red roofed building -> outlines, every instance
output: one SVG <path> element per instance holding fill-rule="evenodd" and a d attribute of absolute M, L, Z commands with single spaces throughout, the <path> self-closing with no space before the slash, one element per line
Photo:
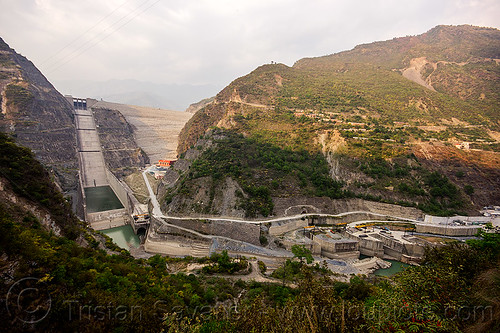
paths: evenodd
<path fill-rule="evenodd" d="M 170 160 L 159 160 L 159 163 L 156 165 L 159 167 L 169 167 L 176 161 Z"/>

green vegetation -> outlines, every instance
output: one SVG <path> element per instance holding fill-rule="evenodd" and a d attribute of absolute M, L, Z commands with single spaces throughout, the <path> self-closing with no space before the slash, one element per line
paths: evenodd
<path fill-rule="evenodd" d="M 427 174 L 424 179 L 424 183 L 427 188 L 431 199 L 427 202 L 419 205 L 419 208 L 424 211 L 433 213 L 437 215 L 451 215 L 457 212 L 462 208 L 463 202 L 459 194 L 457 187 L 450 182 L 446 177 L 434 171 L 433 173 Z"/>
<path fill-rule="evenodd" d="M 17 106 L 21 110 L 25 110 L 32 102 L 34 98 L 31 92 L 25 88 L 19 85 L 13 84 L 8 84 L 5 90 L 5 95 L 7 99 L 7 105 L 13 105 Z"/>
<path fill-rule="evenodd" d="M 371 306 L 374 311 L 381 311 L 380 321 L 376 322 L 375 328 L 381 331 L 392 329 L 406 331 L 460 331 L 464 326 L 474 322 L 484 322 L 481 331 L 497 331 L 500 327 L 497 304 L 500 299 L 500 286 L 497 280 L 500 276 L 499 264 L 500 244 L 500 235 L 480 233 L 480 239 L 466 242 L 468 244 L 454 243 L 446 246 L 429 249 L 421 266 L 408 269 L 395 278 L 395 284 L 382 287 L 377 298 L 378 303 L 374 301 Z M 482 288 L 490 288 L 491 293 L 488 299 L 484 296 Z M 486 282 L 480 277 L 485 273 L 494 279 Z M 395 308 L 400 311 L 392 313 Z"/>
<path fill-rule="evenodd" d="M 146 260 L 135 260 L 125 250 L 109 256 L 100 246 L 98 240 L 101 236 L 81 227 L 63 198 L 51 182 L 48 174 L 27 148 L 19 148 L 5 134 L 0 134 L 0 176 L 3 187 L 2 191 L 11 190 L 29 205 L 50 212 L 50 218 L 66 237 L 57 236 L 45 226 L 21 202 L 15 203 L 8 200 L 0 202 L 0 265 L 2 269 L 0 292 L 5 296 L 16 281 L 29 277 L 40 280 L 36 287 L 44 290 L 30 299 L 42 311 L 49 311 L 46 318 L 30 326 L 30 330 L 43 331 L 69 331 L 73 330 L 94 331 L 157 331 L 162 329 L 164 315 L 184 308 L 187 316 L 198 313 L 202 307 L 235 298 L 246 284 L 234 284 L 218 278 L 199 279 L 193 275 L 169 274 L 167 268 L 168 259 L 158 255 Z M 0 317 L 9 331 L 24 332 L 27 328 L 21 319 L 26 313 L 20 304 L 9 303 L 10 312 L 0 310 Z M 50 295 L 51 303 L 48 309 L 44 297 Z M 220 260 L 225 265 L 224 254 Z M 89 246 L 83 248 L 82 243 Z"/>
<path fill-rule="evenodd" d="M 267 216 L 273 214 L 273 207 L 272 196 L 285 195 L 291 191 L 297 191 L 306 195 L 325 196 L 332 198 L 339 198 L 345 195 L 341 188 L 341 183 L 334 181 L 329 175 L 329 167 L 323 156 L 319 153 L 312 154 L 304 150 L 296 151 L 281 148 L 254 138 L 246 138 L 231 131 L 216 130 L 212 135 L 218 139 L 213 139 L 214 145 L 203 152 L 201 156 L 193 162 L 190 171 L 182 181 L 178 193 L 190 193 L 188 186 L 190 180 L 206 177 L 210 177 L 212 182 L 211 194 L 215 191 L 215 187 L 228 177 L 235 179 L 243 190 L 236 193 L 239 200 L 239 207 L 243 209 L 248 217 L 254 217 L 258 215 Z"/>
<path fill-rule="evenodd" d="M 259 271 L 263 274 L 267 271 L 267 267 L 265 263 L 264 262 L 259 260 L 258 263 Z"/>
<path fill-rule="evenodd" d="M 210 260 L 211 264 L 203 267 L 202 272 L 206 274 L 217 274 L 215 273 L 224 274 L 233 274 L 248 268 L 248 262 L 245 258 L 239 259 L 231 259 L 228 255 L 227 251 L 225 250 L 220 253 L 214 253 L 210 256 Z"/>
<path fill-rule="evenodd" d="M 78 220 L 70 213 L 70 209 L 68 204 L 54 184 L 49 181 L 39 181 L 49 177 L 48 173 L 40 163 L 36 161 L 32 152 L 27 148 L 18 147 L 13 140 L 3 133 L 0 133 L 0 177 L 6 178 L 9 182 L 14 192 L 21 197 L 40 203 L 43 208 L 51 210 L 51 215 L 57 225 L 59 225 L 65 235 L 71 239 L 76 239 L 78 232 Z"/>
<path fill-rule="evenodd" d="M 355 181 L 348 185 L 331 178 L 328 164 L 324 155 L 317 150 L 307 150 L 305 145 L 298 145 L 293 149 L 279 143 L 279 133 L 270 131 L 246 137 L 229 130 L 213 129 L 205 139 L 213 143 L 193 163 L 189 172 L 184 175 L 177 188 L 169 190 L 163 198 L 168 205 L 176 195 L 192 197 L 196 190 L 194 181 L 198 179 L 209 179 L 209 200 L 194 207 L 196 212 L 208 214 L 218 213 L 213 203 L 216 191 L 224 185 L 227 177 L 231 177 L 242 188 L 235 193 L 238 200 L 237 207 L 245 211 L 246 217 L 268 216 L 273 214 L 273 197 L 285 197 L 299 195 L 313 197 L 328 197 L 334 199 L 350 197 L 359 197 L 364 199 L 416 207 L 430 214 L 447 216 L 455 214 L 465 214 L 468 205 L 464 194 L 472 194 L 470 187 L 463 187 L 463 193 L 441 173 L 429 171 L 405 148 L 396 142 L 396 137 L 406 141 L 405 135 L 411 135 L 405 130 L 388 130 L 383 127 L 377 127 L 369 132 L 375 139 L 352 143 L 348 149 L 344 149 L 332 156 L 339 161 L 340 167 L 351 172 L 356 171 L 369 177 L 364 181 Z M 394 142 L 382 142 L 377 140 L 388 138 Z M 254 121 L 253 117 L 247 116 L 248 123 Z"/>
<path fill-rule="evenodd" d="M 284 280 L 294 280 L 298 288 L 291 288 L 284 285 L 237 281 L 211 277 L 168 273 L 170 264 L 194 259 L 165 258 L 159 255 L 146 259 L 134 260 L 127 252 L 109 255 L 96 242 L 98 236 L 75 225 L 74 235 L 79 241 L 57 236 L 40 222 L 23 204 L 5 200 L 0 203 L 0 262 L 2 269 L 0 291 L 5 296 L 15 282 L 27 277 L 38 279 L 36 289 L 44 291 L 30 295 L 30 299 L 13 297 L 7 300 L 10 312 L 0 311 L 0 318 L 7 330 L 14 332 L 35 331 L 51 331 L 188 332 L 314 331 L 318 332 L 403 331 L 421 331 L 458 332 L 465 330 L 498 331 L 500 327 L 499 313 L 500 291 L 500 234 L 481 233 L 478 239 L 427 250 L 422 266 L 409 268 L 390 279 L 370 279 L 355 276 L 347 283 L 336 281 L 324 266 L 307 264 L 298 260 L 289 260 L 272 275 Z M 14 185 L 12 163 L 17 161 L 19 169 L 39 170 L 39 164 L 26 149 L 17 148 L 6 136 L 1 136 L 2 157 L 8 152 L 11 159 L 1 159 L 3 192 L 11 190 L 31 205 L 51 211 L 51 207 L 44 206 L 42 197 L 30 196 L 26 184 Z M 224 270 L 232 271 L 235 263 L 224 252 L 200 261 L 210 261 L 219 273 Z M 45 318 L 27 326 L 22 320 L 27 306 L 37 305 L 37 311 L 48 311 Z M 61 196 L 45 190 L 47 200 L 72 217 Z M 46 172 L 40 172 L 36 181 L 46 189 L 53 187 Z M 299 248 L 296 254 L 297 258 L 307 258 L 308 253 Z M 66 221 L 56 220 L 57 214 L 51 217 L 61 229 Z M 51 303 L 47 306 L 46 295 L 50 295 Z M 439 176 L 432 180 L 442 182 Z M 34 180 L 27 177 L 26 182 Z"/>
<path fill-rule="evenodd" d="M 312 256 L 311 251 L 305 248 L 305 246 L 301 245 L 293 245 L 291 249 L 291 250 L 295 257 L 299 259 L 301 263 L 303 263 L 305 258 L 305 260 L 307 264 L 311 264 L 314 260 Z"/>
<path fill-rule="evenodd" d="M 298 288 L 292 291 L 288 288 L 254 283 L 249 286 L 248 296 L 237 310 L 217 309 L 198 323 L 185 319 L 177 323 L 172 330 L 187 327 L 194 331 L 203 331 L 209 327 L 224 328 L 226 332 L 255 331 L 300 331 L 330 332 L 334 331 L 357 332 L 430 332 L 497 331 L 500 327 L 498 303 L 500 299 L 499 271 L 500 236 L 493 234 L 482 234 L 481 239 L 465 244 L 454 244 L 428 250 L 422 266 L 411 267 L 393 277 L 370 280 L 363 277 L 353 276 L 348 283 L 332 281 L 329 277 L 305 265 L 297 273 Z M 287 269 L 291 271 L 291 260 Z M 294 267 L 301 263 L 295 261 Z"/>
<path fill-rule="evenodd" d="M 184 152 L 210 129 L 219 124 L 237 133 L 244 133 L 245 139 L 225 138 L 209 151 L 194 164 L 193 177 L 212 176 L 211 188 L 219 188 L 218 179 L 229 175 L 240 184 L 240 205 L 249 217 L 273 213 L 271 197 L 302 196 L 326 196 L 332 198 L 355 196 L 366 199 L 422 208 L 426 213 L 445 215 L 470 211 L 472 188 L 452 176 L 453 154 L 466 161 L 474 154 L 458 154 L 452 144 L 469 141 L 471 148 L 498 151 L 498 145 L 492 137 L 489 130 L 500 131 L 499 66 L 491 59 L 498 56 L 499 30 L 466 26 L 441 26 L 421 35 L 362 45 L 352 50 L 324 57 L 301 59 L 292 68 L 281 64 L 261 66 L 249 74 L 234 81 L 217 95 L 216 102 L 199 111 L 184 128 L 179 152 Z M 308 160 L 316 160 L 319 154 L 331 149 L 335 151 L 334 160 L 337 181 L 326 186 L 315 184 L 301 165 L 280 157 L 283 151 L 292 157 L 307 152 Z M 428 62 L 421 74 L 430 79 L 436 91 L 421 86 L 403 76 L 402 71 L 409 66 L 412 59 L 424 57 Z M 426 145 L 436 141 L 451 153 L 440 161 L 431 154 L 422 154 Z M 474 201 L 494 200 L 490 192 L 475 185 Z M 443 193 L 427 181 L 435 170 L 448 180 L 437 179 L 445 188 Z M 252 154 L 250 147 L 257 145 L 267 148 L 277 159 L 261 154 Z M 218 213 L 207 204 L 196 212 Z M 485 172 L 478 171 L 470 175 L 475 183 Z M 492 167 L 473 163 L 479 169 Z M 325 185 L 320 177 L 312 177 Z"/>
<path fill-rule="evenodd" d="M 370 183 L 358 183 L 357 185 L 360 190 L 354 190 L 357 194 L 368 199 L 377 200 L 417 207 L 427 213 L 442 216 L 449 216 L 455 214 L 462 214 L 467 205 L 463 195 L 455 185 L 445 176 L 438 172 L 431 172 L 420 165 L 413 155 L 408 156 L 402 156 L 394 159 L 390 162 L 384 159 L 363 159 L 355 161 L 354 165 L 362 172 L 374 180 Z M 375 190 L 387 187 L 392 186 L 399 196 L 405 199 L 398 202 L 392 202 L 387 198 L 370 197 L 362 194 L 361 190 L 370 189 Z M 468 195 L 470 188 L 464 188 L 464 192 Z"/>
<path fill-rule="evenodd" d="M 0 54 L 0 66 L 3 67 L 14 67 L 15 65 L 15 64 L 12 60 L 9 54 L 2 54 L 4 53 Z"/>

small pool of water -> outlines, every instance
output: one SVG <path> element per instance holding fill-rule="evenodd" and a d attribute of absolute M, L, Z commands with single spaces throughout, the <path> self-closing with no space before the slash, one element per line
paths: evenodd
<path fill-rule="evenodd" d="M 120 247 L 127 250 L 131 248 L 137 248 L 140 244 L 140 240 L 138 236 L 134 233 L 133 228 L 129 225 L 125 225 L 123 226 L 117 227 L 109 229 L 103 230 L 101 232 L 112 238 L 115 243 Z"/>
<path fill-rule="evenodd" d="M 86 203 L 87 207 L 87 212 L 90 213 L 105 211 L 124 208 L 120 201 L 116 195 L 111 188 L 111 187 L 106 185 L 106 186 L 91 187 L 85 188 Z"/>
<path fill-rule="evenodd" d="M 397 273 L 402 271 L 411 265 L 407 264 L 394 260 L 383 259 L 386 261 L 391 262 L 391 267 L 384 269 L 379 269 L 374 271 L 374 274 L 378 276 L 391 276 Z"/>

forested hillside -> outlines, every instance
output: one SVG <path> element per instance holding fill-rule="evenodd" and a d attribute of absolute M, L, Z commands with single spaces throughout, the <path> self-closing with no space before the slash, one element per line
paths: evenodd
<path fill-rule="evenodd" d="M 500 30 L 468 26 L 439 26 L 424 34 L 357 46 L 352 50 L 322 57 L 301 59 L 292 68 L 281 64 L 263 65 L 249 74 L 234 81 L 217 95 L 215 101 L 198 111 L 185 126 L 180 136 L 178 151 L 180 155 L 191 147 L 200 146 L 195 143 L 211 128 L 217 127 L 241 134 L 250 140 L 247 144 L 270 145 L 275 149 L 297 152 L 306 151 L 313 156 L 320 152 L 329 164 L 331 178 L 343 185 L 336 196 L 356 196 L 374 200 L 414 206 L 433 214 L 473 213 L 480 207 L 499 202 L 500 150 Z M 289 183 L 303 183 L 300 179 L 301 169 L 293 167 L 288 173 L 296 178 Z M 276 168 L 265 157 L 262 161 L 271 175 Z M 223 151 L 235 149 L 223 142 L 218 142 L 216 149 Z M 432 190 L 431 184 L 443 184 L 443 191 Z M 270 196 L 282 196 L 280 192 L 269 188 Z M 231 172 L 225 172 L 222 176 L 235 178 Z"/>

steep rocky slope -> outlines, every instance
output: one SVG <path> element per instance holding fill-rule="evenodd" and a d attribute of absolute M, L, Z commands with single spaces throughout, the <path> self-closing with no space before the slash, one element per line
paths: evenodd
<path fill-rule="evenodd" d="M 77 172 L 76 141 L 72 113 L 72 107 L 64 97 L 55 89 L 32 63 L 24 57 L 18 54 L 0 38 L 0 94 L 1 98 L 0 130 L 12 134 L 18 143 L 31 149 L 39 160 L 51 170 L 62 189 L 66 191 L 76 188 Z"/>
<path fill-rule="evenodd" d="M 357 46 L 352 50 L 322 57 L 301 59 L 291 68 L 282 64 L 263 65 L 249 74 L 234 81 L 217 95 L 214 101 L 197 112 L 181 131 L 178 149 L 180 154 L 191 148 L 206 149 L 196 143 L 213 127 L 223 128 L 226 133 L 239 133 L 259 144 L 266 144 L 293 152 L 307 151 L 310 158 L 320 151 L 328 162 L 330 176 L 342 185 L 342 189 L 330 197 L 356 196 L 367 199 L 415 206 L 434 214 L 450 214 L 456 212 L 471 212 L 483 205 L 497 204 L 499 200 L 496 189 L 500 188 L 497 160 L 500 149 L 500 30 L 469 26 L 439 26 L 424 34 Z M 259 156 L 266 163 L 263 170 L 245 178 L 231 171 L 232 160 L 212 161 L 208 155 L 201 155 L 202 162 L 226 163 L 227 169 L 220 171 L 224 177 L 229 175 L 241 185 L 251 180 L 269 189 L 274 202 L 286 192 L 279 185 L 275 188 L 261 176 L 289 166 L 286 161 Z M 302 183 L 302 190 L 289 195 L 311 196 L 315 182 L 307 180 L 308 173 L 298 165 L 288 171 L 289 175 L 276 180 L 285 187 L 294 188 Z M 234 141 L 212 140 L 209 134 L 208 140 L 217 142 L 219 151 L 234 151 Z M 420 153 L 429 143 L 437 145 L 444 158 Z M 184 177 L 184 187 L 200 175 L 193 172 Z M 239 158 L 248 159 L 257 156 L 250 154 Z M 480 161 L 478 154 L 490 157 Z M 175 195 L 171 189 L 169 196 Z"/>
<path fill-rule="evenodd" d="M 177 154 L 176 150 L 178 142 L 178 136 L 180 131 L 187 121 L 191 118 L 191 114 L 187 112 L 176 111 L 147 107 L 114 103 L 99 101 L 92 107 L 117 111 L 126 118 L 125 119 L 132 129 L 135 142 L 147 155 L 151 163 L 156 163 L 161 159 L 176 159 Z"/>
<path fill-rule="evenodd" d="M 369 116 L 389 121 L 422 121 L 432 123 L 441 123 L 441 118 L 448 119 L 456 118 L 478 124 L 488 122 L 488 126 L 499 129 L 500 85 L 500 30 L 467 26 L 439 26 L 422 35 L 401 38 L 358 46 L 352 50 L 322 57 L 301 59 L 292 67 L 279 64 L 261 66 L 251 73 L 234 81 L 217 95 L 214 102 L 197 113 L 183 130 L 179 153 L 184 151 L 209 127 L 219 124 L 223 118 L 230 118 L 236 113 L 242 113 L 241 109 L 250 106 L 302 112 L 309 111 L 342 113 L 354 110 L 367 111 Z M 415 85 L 401 73 L 417 67 L 417 80 L 428 88 L 423 90 L 421 85 Z M 330 118 L 332 114 L 319 114 Z"/>
<path fill-rule="evenodd" d="M 195 113 L 199 110 L 211 103 L 215 100 L 215 97 L 209 97 L 211 98 L 207 98 L 200 101 L 199 102 L 190 104 L 188 108 L 184 111 L 191 113 Z"/>
<path fill-rule="evenodd" d="M 141 148 L 139 148 L 135 140 L 133 127 L 128 123 L 123 115 L 118 111 L 105 108 L 93 107 L 94 118 L 97 126 L 97 130 L 102 147 L 106 165 L 117 177 L 121 178 L 126 176 L 133 172 L 137 167 L 143 167 L 150 162 L 148 157 Z"/>

